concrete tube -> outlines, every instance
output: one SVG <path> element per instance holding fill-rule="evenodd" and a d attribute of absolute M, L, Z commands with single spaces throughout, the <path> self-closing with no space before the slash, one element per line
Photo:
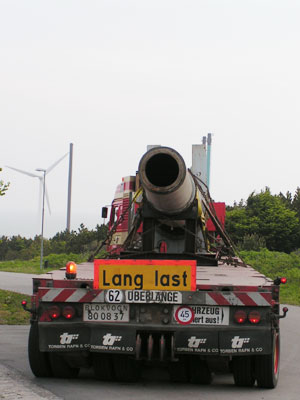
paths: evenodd
<path fill-rule="evenodd" d="M 139 163 L 139 174 L 141 182 L 148 200 L 156 210 L 160 211 L 167 214 L 176 214 L 181 212 L 188 208 L 194 200 L 196 192 L 194 182 L 190 174 L 187 172 L 184 160 L 178 152 L 171 148 L 167 147 L 157 147 L 150 150 L 144 154 Z"/>

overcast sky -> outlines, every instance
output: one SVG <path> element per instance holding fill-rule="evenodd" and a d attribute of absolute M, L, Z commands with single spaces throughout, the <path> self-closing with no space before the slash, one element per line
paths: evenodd
<path fill-rule="evenodd" d="M 76 230 L 81 222 L 91 229 L 101 222 L 101 206 L 111 203 L 115 188 L 123 176 L 134 174 L 148 143 L 173 147 L 180 152 L 190 167 L 192 144 L 199 143 L 208 132 L 213 132 L 211 175 L 211 192 L 214 199 L 231 204 L 268 185 L 273 193 L 293 191 L 299 186 L 300 122 L 299 108 L 300 98 L 300 0 L 88 0 L 36 0 L 0 0 L 0 166 L 8 165 L 32 172 L 37 168 L 47 168 L 68 151 L 70 142 L 74 143 L 73 193 L 72 202 L 72 228 Z M 11 182 L 9 190 L 0 200 L 0 235 L 20 235 L 30 237 L 40 233 L 38 218 L 38 180 L 4 168 L 0 178 Z M 49 237 L 66 228 L 68 162 L 66 157 L 46 178 L 53 213 L 45 215 L 45 236 Z"/>

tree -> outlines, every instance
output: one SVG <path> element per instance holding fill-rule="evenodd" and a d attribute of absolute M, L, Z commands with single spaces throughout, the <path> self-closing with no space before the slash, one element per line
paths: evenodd
<path fill-rule="evenodd" d="M 246 208 L 250 219 L 255 218 L 258 223 L 256 233 L 260 236 L 265 238 L 268 249 L 273 250 L 289 252 L 298 247 L 299 235 L 300 231 L 299 226 L 299 220 L 295 211 L 290 210 L 277 196 L 272 196 L 270 190 L 266 189 L 265 191 L 257 195 L 250 196 L 247 201 L 247 206 Z"/>
<path fill-rule="evenodd" d="M 296 190 L 296 191 L 292 200 L 292 209 L 296 212 L 299 219 L 300 219 L 300 189 L 298 186 Z"/>
<path fill-rule="evenodd" d="M 4 196 L 6 191 L 7 191 L 10 184 L 8 181 L 8 183 L 4 183 L 4 181 L 2 180 L 0 180 L 0 196 Z M 0 173 L 2 170 L 2 168 L 0 168 Z"/>
<path fill-rule="evenodd" d="M 44 238 L 44 255 L 47 256 L 50 254 L 63 254 L 67 253 L 80 254 L 84 253 L 89 254 L 96 249 L 99 245 L 106 237 L 108 228 L 107 225 L 102 224 L 102 225 L 97 224 L 94 230 L 90 230 L 82 223 L 77 230 L 69 232 L 68 230 L 56 233 L 52 238 L 48 239 Z M 40 254 L 41 236 L 37 235 L 32 239 L 28 239 L 19 235 L 10 237 L 4 236 L 0 237 L 0 261 L 18 259 L 26 260 L 31 259 Z"/>
<path fill-rule="evenodd" d="M 225 226 L 231 238 L 236 244 L 242 240 L 244 236 L 251 233 L 248 219 L 246 209 L 237 207 L 231 210 L 227 210 L 226 215 L 226 219 Z"/>
<path fill-rule="evenodd" d="M 253 234 L 248 234 L 243 237 L 243 240 L 238 243 L 238 248 L 241 250 L 251 251 L 251 250 L 255 251 L 259 251 L 266 248 L 266 243 L 265 239 L 259 236 L 259 235 L 255 233 Z"/>
<path fill-rule="evenodd" d="M 287 191 L 286 195 L 284 195 L 281 191 L 278 196 L 282 201 L 289 209 L 293 209 L 292 205 L 293 201 L 293 198 L 291 192 Z"/>
<path fill-rule="evenodd" d="M 243 241 L 244 236 L 255 234 L 264 239 L 269 250 L 273 250 L 289 252 L 299 247 L 300 229 L 300 224 L 296 211 L 291 210 L 285 202 L 278 196 L 273 196 L 268 187 L 265 190 L 258 194 L 253 193 L 248 197 L 245 208 L 235 208 L 227 213 L 227 217 L 226 228 L 236 243 Z"/>

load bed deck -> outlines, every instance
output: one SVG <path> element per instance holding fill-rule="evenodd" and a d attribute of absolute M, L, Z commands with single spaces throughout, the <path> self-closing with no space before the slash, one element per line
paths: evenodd
<path fill-rule="evenodd" d="M 246 265 L 242 265 L 228 264 L 224 261 L 220 261 L 217 266 L 196 266 L 196 288 L 200 290 L 206 290 L 210 288 L 218 288 L 218 290 L 226 290 L 226 288 L 233 290 L 240 288 L 252 287 L 257 288 L 269 288 L 273 285 L 273 281 L 250 266 Z M 86 262 L 78 265 L 77 274 L 77 281 L 93 281 L 94 277 L 94 264 L 91 262 Z M 62 269 L 50 271 L 36 277 L 41 280 L 44 279 L 58 281 L 65 280 L 65 268 L 60 268 Z"/>

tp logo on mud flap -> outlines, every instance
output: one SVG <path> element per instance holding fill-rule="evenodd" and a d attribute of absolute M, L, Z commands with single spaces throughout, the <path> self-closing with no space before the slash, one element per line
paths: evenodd
<path fill-rule="evenodd" d="M 103 336 L 103 345 L 108 346 L 113 346 L 115 342 L 120 341 L 121 341 L 122 337 L 123 336 L 114 336 L 109 333 L 108 333 Z"/>
<path fill-rule="evenodd" d="M 196 338 L 196 336 L 193 336 L 188 339 L 188 347 L 191 348 L 198 348 L 200 344 L 205 344 L 207 340 L 206 338 Z"/>
<path fill-rule="evenodd" d="M 60 344 L 71 344 L 73 340 L 74 340 L 78 339 L 79 335 L 80 334 L 68 334 L 67 332 L 60 335 Z"/>
<path fill-rule="evenodd" d="M 244 344 L 246 344 L 250 342 L 250 338 L 241 338 L 238 336 L 236 336 L 231 339 L 232 343 L 232 348 L 235 349 L 240 349 L 242 348 Z"/>

